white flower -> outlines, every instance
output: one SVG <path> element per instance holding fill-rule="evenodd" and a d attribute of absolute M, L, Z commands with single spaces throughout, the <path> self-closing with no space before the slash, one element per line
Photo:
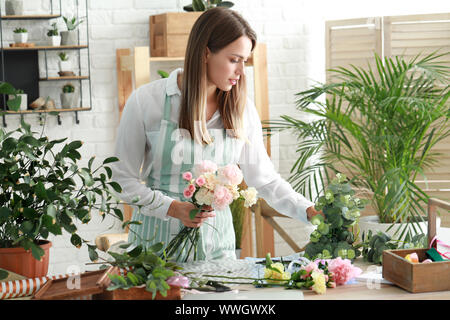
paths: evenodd
<path fill-rule="evenodd" d="M 195 199 L 199 205 L 210 205 L 213 203 L 214 197 L 214 192 L 211 191 L 205 188 L 200 188 L 195 195 Z"/>
<path fill-rule="evenodd" d="M 249 207 L 253 206 L 257 201 L 257 192 L 255 188 L 251 187 L 250 187 L 245 190 L 241 190 L 240 193 L 243 198 L 244 196 L 245 201 L 244 206 L 248 208 Z"/>

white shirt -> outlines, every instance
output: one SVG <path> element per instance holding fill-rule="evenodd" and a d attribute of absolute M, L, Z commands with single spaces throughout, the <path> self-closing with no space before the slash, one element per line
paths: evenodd
<path fill-rule="evenodd" d="M 168 219 L 167 212 L 170 205 L 174 199 L 157 190 L 153 190 L 145 185 L 153 160 L 152 147 L 146 136 L 146 132 L 153 131 L 158 131 L 163 115 L 165 100 L 165 94 L 171 96 L 172 106 L 171 121 L 178 122 L 181 93 L 177 84 L 177 75 L 184 70 L 180 68 L 173 71 L 168 78 L 157 80 L 142 86 L 132 93 L 126 103 L 118 129 L 115 155 L 119 158 L 119 162 L 113 163 L 111 167 L 113 171 L 113 180 L 119 183 L 122 188 L 121 199 L 129 204 L 138 195 L 140 200 L 135 204 L 144 205 L 141 209 L 142 214 Z M 243 173 L 245 182 L 248 186 L 257 188 L 259 198 L 264 198 L 270 206 L 282 214 L 308 223 L 306 209 L 315 204 L 294 190 L 292 186 L 277 173 L 268 155 L 264 145 L 261 123 L 258 113 L 253 103 L 248 98 L 244 114 L 244 124 L 249 144 L 244 142 L 238 163 Z M 218 109 L 207 123 L 207 129 L 223 129 L 223 123 Z M 248 161 L 251 157 L 252 161 Z"/>

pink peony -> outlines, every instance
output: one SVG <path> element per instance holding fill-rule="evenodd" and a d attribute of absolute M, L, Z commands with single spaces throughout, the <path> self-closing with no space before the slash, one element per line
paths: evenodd
<path fill-rule="evenodd" d="M 242 172 L 237 165 L 233 164 L 230 164 L 223 167 L 219 168 L 218 175 L 221 182 L 225 184 L 235 185 L 239 185 L 242 181 L 243 180 L 243 176 Z"/>
<path fill-rule="evenodd" d="M 338 285 L 342 285 L 361 274 L 362 270 L 358 267 L 354 267 L 349 259 L 343 259 L 340 257 L 330 260 L 329 263 L 328 270 L 333 273 L 333 281 Z"/>
<path fill-rule="evenodd" d="M 217 170 L 217 165 L 213 162 L 209 160 L 203 160 L 202 162 L 194 166 L 194 172 L 196 176 L 199 176 L 206 173 L 215 173 Z"/>
<path fill-rule="evenodd" d="M 214 199 L 212 205 L 212 207 L 216 210 L 223 210 L 233 201 L 233 197 L 230 191 L 225 187 L 220 185 L 216 186 L 216 187 L 214 191 Z"/>
<path fill-rule="evenodd" d="M 193 177 L 191 172 L 187 171 L 189 172 L 185 172 L 182 174 L 182 178 L 187 181 L 190 181 L 192 178 Z"/>
<path fill-rule="evenodd" d="M 205 178 L 203 176 L 199 176 L 201 177 L 198 177 L 195 181 L 196 184 L 200 187 L 202 187 L 206 182 Z"/>
<path fill-rule="evenodd" d="M 184 288 L 189 287 L 189 280 L 187 277 L 183 276 L 173 276 L 166 279 L 166 283 L 171 286 L 175 286 L 182 287 Z"/>
<path fill-rule="evenodd" d="M 185 188 L 183 192 L 183 196 L 186 198 L 191 198 L 193 196 L 193 192 L 188 189 L 190 188 Z"/>

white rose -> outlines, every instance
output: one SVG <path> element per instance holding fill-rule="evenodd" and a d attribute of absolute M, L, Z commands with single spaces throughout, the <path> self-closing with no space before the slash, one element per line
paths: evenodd
<path fill-rule="evenodd" d="M 257 201 L 257 192 L 255 188 L 251 187 L 250 187 L 245 190 L 241 190 L 240 193 L 244 198 L 245 200 L 244 206 L 248 208 L 255 204 Z"/>

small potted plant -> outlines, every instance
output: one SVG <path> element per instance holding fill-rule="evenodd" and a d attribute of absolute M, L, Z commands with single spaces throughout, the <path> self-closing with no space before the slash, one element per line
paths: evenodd
<path fill-rule="evenodd" d="M 17 44 L 22 43 L 26 43 L 28 39 L 28 33 L 27 29 L 19 27 L 15 29 L 14 30 L 14 42 Z"/>
<path fill-rule="evenodd" d="M 23 15 L 23 0 L 6 0 L 5 5 L 5 11 L 6 15 Z"/>
<path fill-rule="evenodd" d="M 67 84 L 63 86 L 61 96 L 60 95 L 61 100 L 61 104 L 62 108 L 67 108 L 76 107 L 78 104 L 78 96 L 76 92 L 75 91 L 75 87 L 71 84 Z"/>
<path fill-rule="evenodd" d="M 217 7 L 224 7 L 229 8 L 235 5 L 233 3 L 229 1 L 215 0 L 193 0 L 191 4 L 184 6 L 183 9 L 188 12 L 197 11 L 205 11 L 212 8 Z"/>
<path fill-rule="evenodd" d="M 47 35 L 50 39 L 50 45 L 53 46 L 60 46 L 61 44 L 61 37 L 59 34 L 59 32 L 56 23 L 54 23 L 50 26 L 53 28 L 48 30 Z"/>
<path fill-rule="evenodd" d="M 59 66 L 60 72 L 65 72 L 70 71 L 72 67 L 71 62 L 67 53 L 64 52 L 60 52 L 58 55 L 59 59 L 60 58 L 59 62 Z"/>
<path fill-rule="evenodd" d="M 84 21 L 80 20 L 75 17 L 71 19 L 67 18 L 68 17 L 63 17 L 64 22 L 66 23 L 67 31 L 61 31 L 61 44 L 64 45 L 77 45 L 78 43 L 78 37 L 76 31 L 77 27 Z"/>
<path fill-rule="evenodd" d="M 2 127 L 0 131 L 0 160 L 2 164 L 0 174 L 0 268 L 31 278 L 42 277 L 47 274 L 51 243 L 47 240 L 51 234 L 61 236 L 64 229 L 70 236 L 70 242 L 78 248 L 87 243 L 90 259 L 94 261 L 98 259 L 95 245 L 91 245 L 79 235 L 79 223 L 88 223 L 91 219 L 92 211 L 97 210 L 103 217 L 110 215 L 123 221 L 123 215 L 118 207 L 120 203 L 114 192 L 121 192 L 120 185 L 111 180 L 112 172 L 107 164 L 117 161 L 117 158 L 108 158 L 98 166 L 93 166 L 94 156 L 89 161 L 87 167 L 82 167 L 78 161 L 82 159 L 78 149 L 83 145 L 81 141 L 66 142 L 67 138 L 52 140 L 40 133 L 33 132 L 28 124 L 22 118 L 20 127 L 7 133 Z M 9 89 L 1 83 L 0 89 Z"/>
<path fill-rule="evenodd" d="M 20 97 L 20 105 L 19 110 L 27 110 L 27 105 L 28 107 L 27 100 L 27 94 L 25 94 L 23 90 L 19 89 L 17 90 L 16 90 L 15 94 L 10 94 L 8 97 L 9 100 L 12 100 L 16 98 L 17 96 Z"/>

